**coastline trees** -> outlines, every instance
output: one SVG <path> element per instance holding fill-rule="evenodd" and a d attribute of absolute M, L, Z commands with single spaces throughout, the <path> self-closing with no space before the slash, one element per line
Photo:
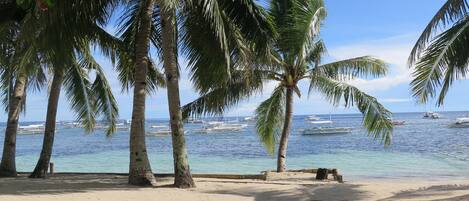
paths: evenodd
<path fill-rule="evenodd" d="M 416 43 L 409 57 L 409 64 L 413 71 L 413 79 L 411 83 L 411 89 L 415 98 L 421 103 L 426 103 L 431 98 L 437 97 L 437 105 L 441 106 L 444 102 L 445 97 L 454 80 L 465 78 L 467 72 L 469 57 L 469 51 L 467 51 L 469 43 L 469 14 L 468 16 L 469 6 L 467 0 L 448 0 L 434 16 L 425 29 Z M 435 91 L 440 88 L 439 94 Z"/>
<path fill-rule="evenodd" d="M 269 13 L 277 34 L 270 45 L 269 62 L 235 69 L 232 74 L 242 74 L 238 79 L 234 79 L 227 85 L 212 85 L 212 89 L 203 93 L 200 98 L 184 106 L 185 114 L 192 115 L 223 112 L 225 107 L 236 104 L 240 99 L 250 96 L 255 92 L 261 90 L 262 86 L 259 82 L 273 81 L 278 83 L 270 98 L 261 103 L 256 110 L 257 121 L 256 126 L 258 135 L 266 147 L 269 153 L 273 154 L 277 141 L 279 145 L 277 155 L 277 172 L 285 171 L 286 154 L 293 110 L 293 95 L 301 96 L 301 91 L 298 84 L 301 80 L 308 80 L 310 84 L 308 93 L 318 92 L 327 98 L 332 104 L 337 105 L 344 103 L 346 107 L 356 106 L 364 116 L 363 125 L 375 139 L 382 139 L 386 145 L 391 142 L 392 126 L 390 119 L 391 113 L 387 110 L 373 97 L 348 84 L 347 81 L 359 77 L 378 77 L 386 74 L 387 68 L 383 61 L 367 56 L 355 58 L 323 64 L 322 59 L 325 52 L 325 46 L 319 37 L 319 31 L 326 14 L 322 0 L 293 1 L 273 0 L 270 5 Z"/>

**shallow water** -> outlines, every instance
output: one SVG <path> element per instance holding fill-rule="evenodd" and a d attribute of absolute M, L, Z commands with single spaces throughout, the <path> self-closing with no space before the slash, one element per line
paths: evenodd
<path fill-rule="evenodd" d="M 293 131 L 289 141 L 287 163 L 288 168 L 294 169 L 320 167 L 339 168 L 341 172 L 349 178 L 367 178 L 436 177 L 440 178 L 449 177 L 469 177 L 469 128 L 448 128 L 454 119 L 465 115 L 469 112 L 450 112 L 442 114 L 444 118 L 436 120 L 422 119 L 422 113 L 400 113 L 394 115 L 394 119 L 407 121 L 406 125 L 395 127 L 393 142 L 390 147 L 386 148 L 379 142 L 372 140 L 361 126 L 361 115 L 331 115 L 335 126 L 354 127 L 353 133 L 344 135 L 322 136 L 305 136 L 298 133 L 302 129 L 311 126 L 305 120 L 305 116 L 295 116 L 293 122 Z M 254 132 L 254 124 L 250 123 L 247 129 L 241 132 L 237 132 L 218 134 L 194 134 L 189 131 L 201 125 L 191 124 L 186 125 L 189 156 L 191 168 L 194 173 L 256 173 L 276 167 L 275 157 L 268 155 Z M 105 137 L 103 131 L 98 131 L 93 134 L 86 135 L 81 129 L 58 129 L 52 160 L 57 172 L 128 172 L 128 131 L 120 131 L 110 138 Z M 172 172 L 171 137 L 147 137 L 147 144 L 150 158 L 154 172 Z M 32 171 L 39 155 L 43 135 L 19 135 L 17 142 L 17 166 L 20 171 Z M 163 120 L 149 120 L 148 125 L 162 124 Z M 329 119 L 329 115 L 318 115 L 323 119 Z M 0 136 L 2 140 L 4 132 Z"/>

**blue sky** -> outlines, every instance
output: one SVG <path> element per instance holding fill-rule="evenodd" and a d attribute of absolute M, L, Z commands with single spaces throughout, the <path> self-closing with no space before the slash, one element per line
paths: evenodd
<path fill-rule="evenodd" d="M 376 97 L 389 109 L 393 112 L 412 112 L 430 110 L 467 110 L 467 103 L 469 103 L 469 96 L 459 95 L 465 92 L 465 87 L 469 87 L 469 81 L 459 81 L 454 84 L 448 95 L 445 106 L 441 108 L 435 108 L 434 104 L 418 105 L 412 98 L 409 90 L 410 72 L 406 65 L 406 60 L 414 43 L 423 29 L 434 14 L 445 1 L 441 0 L 394 0 L 390 1 L 380 0 L 325 0 L 328 11 L 328 16 L 322 31 L 322 36 L 325 41 L 329 51 L 328 60 L 343 59 L 356 56 L 371 55 L 381 58 L 390 64 L 390 72 L 386 77 L 370 80 L 356 80 L 351 83 L 359 87 L 368 93 Z M 335 108 L 319 96 L 314 94 L 309 97 L 295 98 L 294 114 L 349 113 L 357 113 L 356 109 Z M 120 118 L 127 119 L 131 117 L 132 99 L 132 93 L 125 94 L 121 93 L 120 84 L 117 80 L 111 64 L 107 59 L 97 55 L 98 62 L 105 68 L 119 104 L 120 112 Z M 21 117 L 22 121 L 44 121 L 47 103 L 47 89 L 40 92 L 28 94 L 26 115 Z M 267 83 L 264 92 L 242 102 L 236 107 L 227 112 L 226 116 L 238 116 L 251 115 L 257 105 L 269 96 L 274 86 L 272 83 Z M 146 114 L 147 118 L 168 118 L 166 92 L 163 88 L 148 98 Z M 187 74 L 184 70 L 180 83 L 182 104 L 189 102 L 197 97 L 188 78 Z M 62 96 L 59 105 L 58 120 L 72 120 L 76 117 L 70 109 L 66 98 Z M 305 94 L 307 90 L 307 83 L 300 83 Z M 4 112 L 0 116 L 0 121 L 5 121 L 7 116 Z M 184 59 L 181 59 L 181 65 L 185 66 Z M 112 26 L 109 30 L 113 30 Z"/>

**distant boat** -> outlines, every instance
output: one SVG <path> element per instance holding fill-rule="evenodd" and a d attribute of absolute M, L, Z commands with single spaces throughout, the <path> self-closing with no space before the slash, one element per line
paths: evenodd
<path fill-rule="evenodd" d="M 245 117 L 243 120 L 246 122 L 252 122 L 257 120 L 257 118 L 252 116 L 247 116 L 249 117 Z"/>
<path fill-rule="evenodd" d="M 423 118 L 432 119 L 440 119 L 441 117 L 441 115 L 435 112 L 426 112 L 425 114 L 424 112 Z"/>
<path fill-rule="evenodd" d="M 151 125 L 150 128 L 159 129 L 164 128 L 168 128 L 168 126 L 164 125 Z"/>
<path fill-rule="evenodd" d="M 307 123 L 314 124 L 318 124 L 316 125 L 321 124 L 331 124 L 334 122 L 330 120 L 321 120 L 319 121 L 310 121 Z"/>
<path fill-rule="evenodd" d="M 199 133 L 211 133 L 230 132 L 239 131 L 247 127 L 247 124 L 238 124 L 228 123 L 217 121 L 211 121 L 213 122 L 208 122 L 202 127 L 204 128 L 194 130 L 192 131 Z"/>
<path fill-rule="evenodd" d="M 203 120 L 194 118 L 190 118 L 186 120 L 186 123 L 197 124 L 202 124 L 205 122 Z"/>
<path fill-rule="evenodd" d="M 314 115 L 309 115 L 311 116 L 306 117 L 306 120 L 311 121 L 316 121 L 320 120 L 320 117 L 318 117 Z"/>
<path fill-rule="evenodd" d="M 146 135 L 151 136 L 170 136 L 171 134 L 171 130 L 167 129 L 163 129 L 165 130 L 161 129 L 163 130 L 149 131 L 147 132 Z"/>
<path fill-rule="evenodd" d="M 462 118 L 457 118 L 456 121 L 450 126 L 457 128 L 464 128 L 469 127 L 469 117 L 460 117 Z"/>
<path fill-rule="evenodd" d="M 81 128 L 84 126 L 79 122 L 63 122 L 62 125 L 66 128 Z"/>
<path fill-rule="evenodd" d="M 393 125 L 405 125 L 406 123 L 406 121 L 402 120 L 393 120 L 391 121 Z"/>
<path fill-rule="evenodd" d="M 33 124 L 31 125 L 23 126 L 19 126 L 18 129 L 18 134 L 22 135 L 26 135 L 43 134 L 45 129 L 45 128 L 44 124 Z"/>
<path fill-rule="evenodd" d="M 128 126 L 124 123 L 119 123 L 117 124 L 116 125 L 116 130 L 121 131 L 126 131 L 130 130 L 130 127 Z"/>
<path fill-rule="evenodd" d="M 303 130 L 302 133 L 304 135 L 324 135 L 341 134 L 347 134 L 352 132 L 352 128 L 348 127 L 320 127 L 318 128 L 311 128 Z"/>

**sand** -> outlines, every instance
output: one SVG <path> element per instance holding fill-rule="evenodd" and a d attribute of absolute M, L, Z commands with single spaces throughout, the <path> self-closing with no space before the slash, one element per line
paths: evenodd
<path fill-rule="evenodd" d="M 240 180 L 218 179 L 196 178 L 197 188 L 191 189 L 178 189 L 171 187 L 172 178 L 158 178 L 159 187 L 153 188 L 140 188 L 127 185 L 125 176 L 109 175 L 64 175 L 52 177 L 48 179 L 29 179 L 23 176 L 16 178 L 0 178 L 0 201 L 27 201 L 31 200 L 50 201 L 98 200 L 103 201 L 129 201 L 133 200 L 146 201 L 182 201 L 186 200 L 195 201 L 265 201 L 303 200 L 307 201 L 324 200 L 469 200 L 469 180 L 444 180 L 440 179 L 424 180 L 415 180 L 379 179 L 364 181 L 348 181 L 342 184 L 331 181 L 313 181 L 311 174 L 293 174 L 264 181 L 258 180 Z"/>

